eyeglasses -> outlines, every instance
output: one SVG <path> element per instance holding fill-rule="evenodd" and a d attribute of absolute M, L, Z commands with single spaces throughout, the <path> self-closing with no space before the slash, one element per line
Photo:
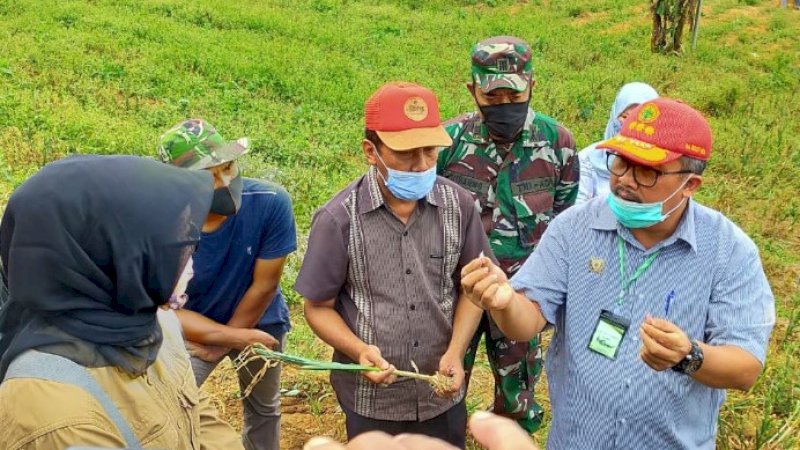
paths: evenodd
<path fill-rule="evenodd" d="M 633 177 L 637 184 L 644 187 L 654 187 L 660 176 L 666 175 L 685 174 L 694 173 L 688 170 L 672 171 L 667 172 L 658 170 L 647 166 L 633 164 L 624 158 L 607 151 L 606 156 L 607 169 L 614 175 L 620 177 L 627 173 L 630 168 L 633 172 Z"/>

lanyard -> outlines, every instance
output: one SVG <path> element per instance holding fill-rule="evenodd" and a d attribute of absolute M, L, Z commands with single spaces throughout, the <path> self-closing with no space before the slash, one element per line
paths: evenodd
<path fill-rule="evenodd" d="M 625 264 L 625 246 L 622 238 L 618 235 L 617 237 L 621 283 L 621 290 L 617 299 L 617 305 L 622 306 L 624 298 L 630 287 L 651 265 L 660 253 L 661 249 L 660 249 L 645 259 L 645 261 L 635 270 L 633 275 L 630 278 L 626 277 Z"/>

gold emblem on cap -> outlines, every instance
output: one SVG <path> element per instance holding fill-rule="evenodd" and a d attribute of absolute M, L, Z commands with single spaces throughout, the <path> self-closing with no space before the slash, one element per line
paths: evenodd
<path fill-rule="evenodd" d="M 591 258 L 590 261 L 590 268 L 591 272 L 598 274 L 602 273 L 605 267 L 605 262 L 603 259 L 599 258 Z"/>
<path fill-rule="evenodd" d="M 411 120 L 419 122 L 423 120 L 427 117 L 428 113 L 428 104 L 420 97 L 416 96 L 410 98 L 405 102 L 404 107 L 404 115 Z"/>
<path fill-rule="evenodd" d="M 660 111 L 657 105 L 652 103 L 644 106 L 639 112 L 638 117 L 638 121 L 647 124 L 652 123 L 657 120 L 660 114 Z"/>

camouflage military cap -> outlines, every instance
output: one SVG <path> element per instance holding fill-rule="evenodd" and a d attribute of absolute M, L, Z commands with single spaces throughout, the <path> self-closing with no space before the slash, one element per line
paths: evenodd
<path fill-rule="evenodd" d="M 478 43 L 473 47 L 471 52 L 473 80 L 484 93 L 500 88 L 509 88 L 519 92 L 526 90 L 532 78 L 533 71 L 530 46 L 522 40 L 511 36 L 499 36 L 490 38 Z"/>
<path fill-rule="evenodd" d="M 215 129 L 212 125 L 201 119 L 188 119 L 170 129 L 161 136 L 158 148 L 159 157 L 163 161 L 179 167 L 194 169 L 204 169 L 222 164 L 236 159 L 249 151 L 249 138 L 243 138 L 230 142 L 226 141 Z"/>

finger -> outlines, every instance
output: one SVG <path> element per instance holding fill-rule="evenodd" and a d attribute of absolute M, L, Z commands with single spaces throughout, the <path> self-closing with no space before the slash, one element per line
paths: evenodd
<path fill-rule="evenodd" d="M 640 359 L 649 367 L 654 370 L 661 371 L 660 364 L 653 360 L 652 356 L 644 351 L 643 348 L 640 352 Z"/>
<path fill-rule="evenodd" d="M 474 288 L 475 284 L 479 282 L 485 278 L 489 273 L 488 269 L 484 268 L 481 268 L 463 277 L 462 276 L 461 284 L 466 290 L 469 294 Z"/>
<path fill-rule="evenodd" d="M 376 347 L 374 352 L 369 352 L 365 355 L 367 360 L 374 366 L 379 368 L 383 371 L 388 370 L 391 365 L 385 359 L 380 356 L 379 350 Z"/>
<path fill-rule="evenodd" d="M 394 365 L 390 365 L 388 369 L 384 372 L 386 375 L 384 379 L 384 383 L 390 384 L 396 381 L 396 375 L 394 375 L 395 370 L 396 372 L 396 368 Z"/>
<path fill-rule="evenodd" d="M 482 267 L 483 265 L 482 258 L 479 257 L 474 259 L 462 268 L 461 273 L 462 278 L 467 275 Z"/>
<path fill-rule="evenodd" d="M 649 335 L 645 329 L 644 324 L 640 329 L 640 336 L 642 341 L 643 347 L 648 354 L 653 355 L 661 356 L 666 350 L 665 348 Z"/>
<path fill-rule="evenodd" d="M 641 328 L 649 336 L 661 345 L 672 350 L 678 350 L 681 346 L 682 341 L 681 336 L 678 332 L 666 332 L 648 323 L 644 323 Z"/>
<path fill-rule="evenodd" d="M 339 443 L 328 437 L 320 436 L 311 438 L 303 447 L 303 450 L 343 450 L 347 447 Z"/>
<path fill-rule="evenodd" d="M 529 435 L 513 421 L 484 411 L 478 411 L 471 416 L 469 423 L 469 428 L 473 436 L 481 445 L 492 450 L 537 450 L 536 445 L 532 441 Z"/>
<path fill-rule="evenodd" d="M 662 371 L 670 368 L 674 365 L 669 362 L 658 358 L 650 354 L 644 352 L 640 352 L 640 356 L 643 361 L 646 364 L 654 370 L 658 371 Z"/>
<path fill-rule="evenodd" d="M 465 378 L 465 374 L 463 370 L 460 370 L 455 373 L 452 378 L 453 378 L 451 385 L 450 391 L 455 393 L 459 392 Z"/>
<path fill-rule="evenodd" d="M 490 272 L 498 276 L 503 282 L 506 281 L 506 276 L 502 269 L 498 266 L 493 264 L 491 264 L 490 268 Z"/>
<path fill-rule="evenodd" d="M 395 441 L 393 437 L 383 432 L 377 431 L 370 431 L 372 432 L 362 433 L 348 443 L 346 450 L 372 450 L 376 449 L 387 450 L 402 450 L 405 448 Z"/>
<path fill-rule="evenodd" d="M 483 294 L 488 288 L 494 284 L 497 284 L 497 275 L 489 275 L 474 285 L 473 289 L 473 295 L 480 295 L 483 301 Z"/>
<path fill-rule="evenodd" d="M 676 363 L 671 363 L 672 359 L 668 355 L 669 351 L 656 342 L 651 338 L 645 334 L 642 333 L 643 353 L 647 355 L 649 359 L 661 365 L 668 364 L 670 367 Z"/>
<path fill-rule="evenodd" d="M 650 317 L 646 322 L 658 329 L 664 332 L 678 332 L 682 330 L 671 322 L 667 320 L 660 318 L 654 317 Z"/>
<path fill-rule="evenodd" d="M 453 364 L 448 361 L 447 359 L 443 358 L 439 361 L 439 365 L 438 372 L 442 374 L 447 376 L 451 376 L 454 370 Z"/>
<path fill-rule="evenodd" d="M 494 306 L 496 295 L 500 286 L 497 282 L 493 284 L 483 291 L 483 293 L 481 296 L 481 302 L 489 307 Z"/>
<path fill-rule="evenodd" d="M 387 369 L 380 372 L 372 372 L 371 376 L 376 383 L 381 384 L 390 384 L 397 378 L 393 374 L 396 368 L 391 364 Z"/>
<path fill-rule="evenodd" d="M 457 448 L 448 443 L 443 440 L 419 434 L 402 434 L 395 437 L 394 441 L 404 449 L 413 450 L 452 450 Z"/>

